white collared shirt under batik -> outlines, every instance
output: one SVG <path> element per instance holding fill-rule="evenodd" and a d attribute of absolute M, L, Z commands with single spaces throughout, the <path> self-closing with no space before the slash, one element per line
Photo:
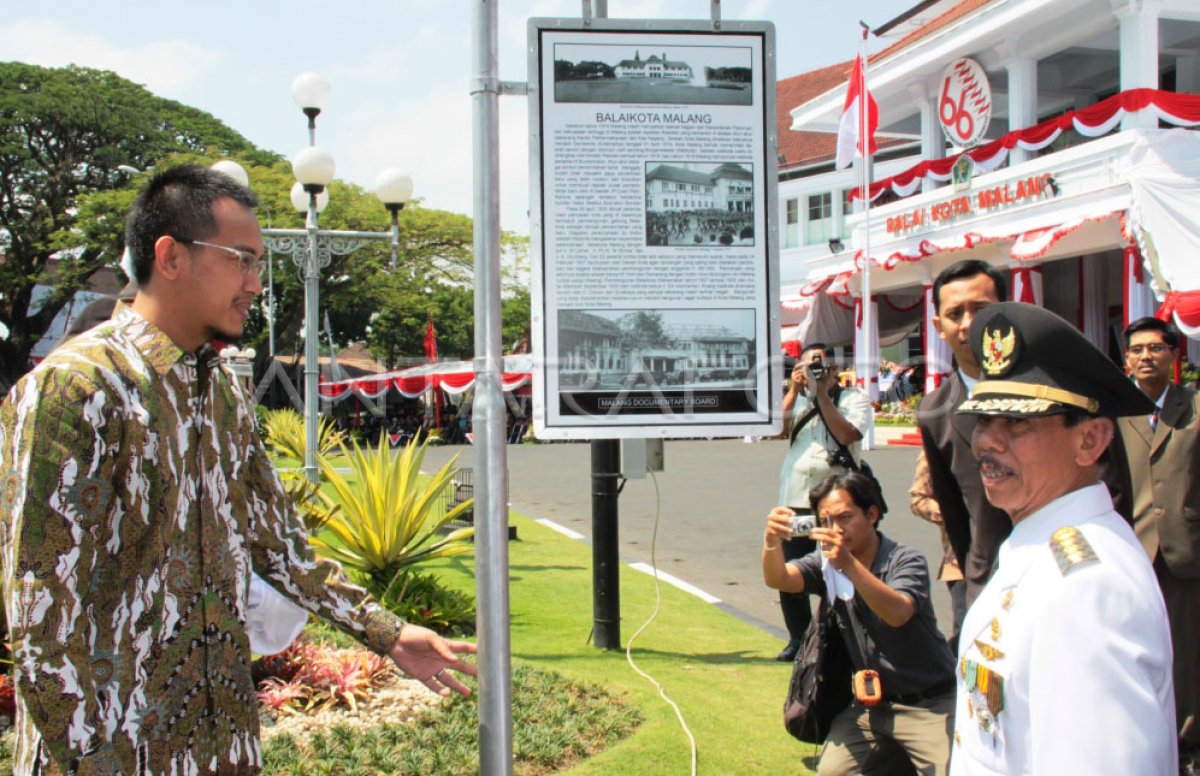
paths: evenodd
<path fill-rule="evenodd" d="M 18 690 L 16 773 L 256 773 L 261 765 L 256 698 L 244 625 L 251 568 L 300 605 L 339 626 L 379 653 L 393 645 L 400 621 L 346 581 L 337 565 L 315 561 L 305 533 L 259 441 L 250 405 L 209 346 L 188 354 L 131 309 L 61 347 L 15 386 L 0 412 L 0 458 L 4 591 Z"/>

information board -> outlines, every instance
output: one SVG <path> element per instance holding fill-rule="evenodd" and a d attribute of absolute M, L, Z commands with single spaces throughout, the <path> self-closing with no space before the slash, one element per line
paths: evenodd
<path fill-rule="evenodd" d="M 534 433 L 547 439 L 756 435 L 778 433 L 782 378 L 779 336 L 774 31 L 770 22 L 721 23 L 629 20 L 533 19 L 529 21 L 534 375 Z"/>

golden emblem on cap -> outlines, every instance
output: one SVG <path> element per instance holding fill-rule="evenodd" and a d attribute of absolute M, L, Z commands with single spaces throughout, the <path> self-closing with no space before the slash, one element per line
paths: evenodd
<path fill-rule="evenodd" d="M 1012 366 L 1011 358 L 1016 346 L 1016 337 L 1015 330 L 1010 326 L 1006 335 L 998 328 L 992 330 L 984 329 L 983 338 L 983 343 L 984 358 L 982 366 L 985 372 L 990 375 L 997 375 L 1002 374 Z"/>
<path fill-rule="evenodd" d="M 1075 526 L 1065 526 L 1055 531 L 1052 535 L 1050 541 L 1050 546 L 1061 572 L 1064 576 L 1074 570 L 1084 565 L 1099 561 L 1099 558 L 1084 535 Z"/>
<path fill-rule="evenodd" d="M 983 413 L 993 413 L 1031 415 L 1046 413 L 1056 407 L 1056 403 L 1045 399 L 1027 399 L 990 397 L 992 398 L 969 399 L 963 402 L 961 406 L 964 410 Z"/>

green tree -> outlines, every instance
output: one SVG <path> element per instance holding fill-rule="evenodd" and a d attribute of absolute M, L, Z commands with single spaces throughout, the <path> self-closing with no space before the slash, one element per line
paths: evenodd
<path fill-rule="evenodd" d="M 628 346 L 639 348 L 651 348 L 670 347 L 674 342 L 665 330 L 661 313 L 645 311 L 639 311 L 623 315 L 617 322 L 620 329 L 623 342 Z"/>
<path fill-rule="evenodd" d="M 73 67 L 51 69 L 13 62 L 0 64 L 0 225 L 0 290 L 0 321 L 8 328 L 8 336 L 0 341 L 0 386 L 7 387 L 28 369 L 30 353 L 55 316 L 99 268 L 118 264 L 122 245 L 111 237 L 118 232 L 131 195 L 117 193 L 128 186 L 131 168 L 139 170 L 158 165 L 173 153 L 213 151 L 226 156 L 239 155 L 265 163 L 276 157 L 258 149 L 215 118 L 199 110 L 155 96 L 142 87 L 109 72 Z M 91 192 L 112 193 L 81 206 L 80 197 Z M 49 293 L 38 302 L 33 288 L 38 284 L 49 287 Z M 81 214 L 89 218 L 89 229 L 76 228 Z"/>
<path fill-rule="evenodd" d="M 112 73 L 76 68 L 53 69 L 10 63 L 0 65 L 0 219 L 0 290 L 0 319 L 9 329 L 9 337 L 0 343 L 0 384 L 7 386 L 28 369 L 29 353 L 56 314 L 98 268 L 117 265 L 122 250 L 125 215 L 150 169 L 185 163 L 209 165 L 220 159 L 234 159 L 246 169 L 260 202 L 259 215 L 264 227 L 302 229 L 305 219 L 294 211 L 289 198 L 293 179 L 289 163 L 277 154 L 262 151 L 208 114 L 156 96 Z M 417 199 L 400 212 L 400 240 L 394 268 L 389 241 L 369 241 L 349 255 L 335 255 L 320 274 L 321 321 L 328 310 L 334 341 L 340 346 L 366 339 L 389 366 L 422 354 L 425 323 L 433 314 L 441 356 L 469 358 L 472 354 L 473 224 L 468 216 L 423 207 Z M 304 274 L 292 255 L 276 252 L 272 257 L 275 298 L 275 340 L 277 354 L 300 353 L 304 311 Z M 336 180 L 330 186 L 331 202 L 319 219 L 322 230 L 387 231 L 389 214 L 376 197 L 355 185 Z M 528 271 L 528 238 L 507 233 L 501 235 L 507 295 L 519 300 Z M 267 294 L 253 310 L 242 343 L 258 350 L 260 375 L 268 359 Z M 32 303 L 36 283 L 52 288 L 40 307 Z M 506 317 L 505 342 L 511 335 Z"/>
<path fill-rule="evenodd" d="M 505 352 L 509 351 L 513 345 L 523 339 L 529 332 L 531 324 L 531 301 L 529 288 L 517 288 L 502 301 L 502 341 Z"/>
<path fill-rule="evenodd" d="M 418 199 L 408 204 L 399 214 L 399 240 L 394 267 L 390 241 L 369 241 L 347 256 L 332 255 L 330 265 L 321 271 L 319 283 L 322 326 L 327 311 L 335 342 L 340 348 L 355 341 L 366 341 L 377 359 L 390 368 L 407 365 L 406 359 L 423 359 L 423 340 L 429 316 L 434 318 L 440 358 L 470 358 L 473 352 L 473 222 L 465 215 L 423 207 Z M 304 288 L 302 272 L 289 254 L 274 255 L 276 351 L 283 354 L 302 350 L 300 335 L 304 317 Z M 385 231 L 390 219 L 379 199 L 355 185 L 335 180 L 330 187 L 330 204 L 320 217 L 320 228 L 334 230 Z M 248 168 L 252 186 L 260 196 L 262 223 L 284 228 L 303 228 L 303 218 L 291 209 L 289 193 L 292 182 L 289 164 L 282 162 L 270 168 Z M 503 281 L 512 294 L 524 288 L 521 278 L 527 276 L 528 237 L 504 233 L 500 239 L 507 272 Z M 260 367 L 265 366 L 267 334 L 264 303 L 248 323 L 244 344 L 254 346 L 260 355 Z"/>
<path fill-rule="evenodd" d="M 424 359 L 424 338 L 429 319 L 433 321 L 439 359 L 470 359 L 474 354 L 474 289 L 468 286 L 433 283 L 423 286 L 405 279 L 383 276 L 378 279 L 372 300 L 377 306 L 367 341 L 375 357 L 389 368 L 400 368 Z M 530 324 L 530 301 L 528 288 L 517 288 L 502 300 L 502 346 L 506 350 L 524 335 Z"/>

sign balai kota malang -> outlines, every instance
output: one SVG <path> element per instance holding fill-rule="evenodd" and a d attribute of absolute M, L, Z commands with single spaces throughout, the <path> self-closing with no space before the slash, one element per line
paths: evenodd
<path fill-rule="evenodd" d="M 991 211 L 1042 196 L 1047 193 L 1056 194 L 1055 190 L 1047 183 L 1052 177 L 1051 172 L 1007 182 L 1001 185 L 951 197 L 886 219 L 886 230 L 890 235 L 954 221 L 981 212 Z"/>

